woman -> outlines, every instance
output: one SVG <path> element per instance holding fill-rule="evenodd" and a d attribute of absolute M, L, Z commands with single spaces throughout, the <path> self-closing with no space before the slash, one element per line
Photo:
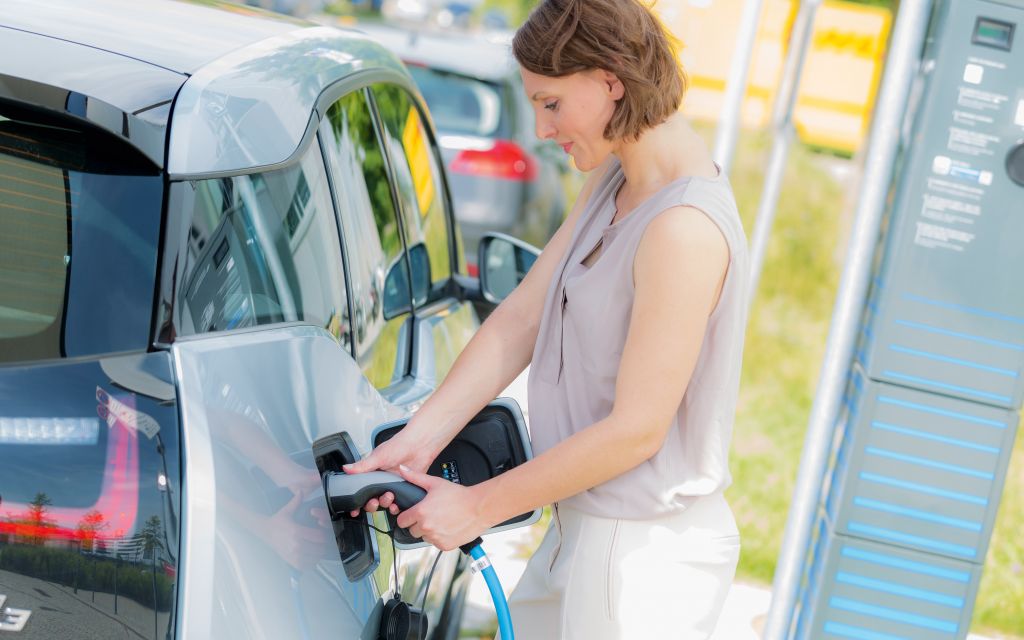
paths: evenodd
<path fill-rule="evenodd" d="M 663 27 L 647 8 L 634 0 L 548 0 L 536 8 L 514 37 L 513 50 L 536 115 L 538 138 L 555 140 L 589 176 L 572 211 L 522 283 L 485 322 L 436 392 L 398 436 L 347 470 L 393 469 L 429 491 L 425 500 L 398 516 L 398 524 L 443 549 L 451 549 L 512 516 L 554 502 L 552 524 L 510 600 L 516 633 L 523 638 L 704 638 L 711 634 L 740 554 L 738 532 L 722 493 L 730 481 L 727 458 L 736 401 L 748 294 L 745 238 L 728 182 L 679 112 L 685 81 Z M 468 488 L 425 475 L 424 470 L 453 436 L 528 365 L 532 441 L 536 458 L 490 481 Z M 365 507 L 397 510 L 389 493 Z"/>

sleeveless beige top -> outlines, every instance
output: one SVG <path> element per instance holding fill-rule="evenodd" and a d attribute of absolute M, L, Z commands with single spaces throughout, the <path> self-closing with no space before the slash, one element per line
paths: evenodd
<path fill-rule="evenodd" d="M 642 234 L 652 219 L 670 207 L 685 205 L 702 210 L 720 229 L 728 243 L 730 258 L 726 277 L 718 303 L 709 320 L 696 366 L 664 443 L 656 455 L 626 473 L 561 502 L 566 505 L 597 516 L 636 519 L 650 518 L 686 509 L 697 497 L 724 490 L 730 483 L 728 454 L 737 398 L 749 293 L 747 243 L 729 183 L 720 171 L 718 178 L 683 177 L 665 186 L 613 225 L 616 195 L 625 178 L 620 165 L 616 160 L 600 181 L 582 211 L 565 255 L 555 272 L 547 294 L 529 376 L 528 395 L 532 443 L 536 455 L 609 415 L 614 402 L 616 377 L 629 326 L 634 295 L 633 262 Z M 601 240 L 603 245 L 597 260 L 589 268 L 582 263 Z"/>

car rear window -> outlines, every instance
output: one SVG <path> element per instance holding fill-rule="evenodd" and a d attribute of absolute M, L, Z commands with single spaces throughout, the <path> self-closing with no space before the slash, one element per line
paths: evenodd
<path fill-rule="evenodd" d="M 181 486 L 178 419 L 169 353 L 161 352 L 90 360 L 68 360 L 0 369 L 0 600 L 6 600 L 6 616 L 0 616 L 0 636 L 11 629 L 19 639 L 174 638 Z"/>
<path fill-rule="evenodd" d="M 424 97 L 436 127 L 441 132 L 473 135 L 487 137 L 501 135 L 505 117 L 502 111 L 502 93 L 499 85 L 461 75 L 410 64 L 409 70 Z"/>
<path fill-rule="evenodd" d="M 148 344 L 164 183 L 157 169 L 117 139 L 77 129 L 68 123 L 45 119 L 6 103 L 0 103 L 0 363 L 88 355 L 142 349 Z"/>

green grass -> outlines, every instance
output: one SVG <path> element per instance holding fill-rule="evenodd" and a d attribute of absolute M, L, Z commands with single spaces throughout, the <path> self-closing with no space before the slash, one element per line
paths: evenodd
<path fill-rule="evenodd" d="M 842 190 L 818 164 L 819 157 L 800 146 L 793 145 L 756 299 L 752 306 L 746 339 L 741 393 L 735 426 L 731 462 L 734 484 L 727 494 L 743 536 L 743 551 L 738 571 L 741 579 L 769 583 L 772 579 L 803 443 L 804 434 L 822 357 L 840 268 L 835 249 L 840 233 L 844 200 Z M 769 146 L 766 136 L 746 133 L 737 151 L 731 178 L 748 237 L 752 234 Z"/>

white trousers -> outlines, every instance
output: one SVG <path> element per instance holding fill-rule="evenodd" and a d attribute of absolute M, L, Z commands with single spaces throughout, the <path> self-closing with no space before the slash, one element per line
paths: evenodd
<path fill-rule="evenodd" d="M 650 520 L 626 520 L 597 517 L 562 506 L 553 507 L 553 519 L 538 550 L 533 555 L 509 600 L 515 633 L 518 640 L 707 639 L 713 631 L 737 566 L 740 548 L 738 532 L 730 509 L 720 493 L 699 499 L 685 512 Z"/>

